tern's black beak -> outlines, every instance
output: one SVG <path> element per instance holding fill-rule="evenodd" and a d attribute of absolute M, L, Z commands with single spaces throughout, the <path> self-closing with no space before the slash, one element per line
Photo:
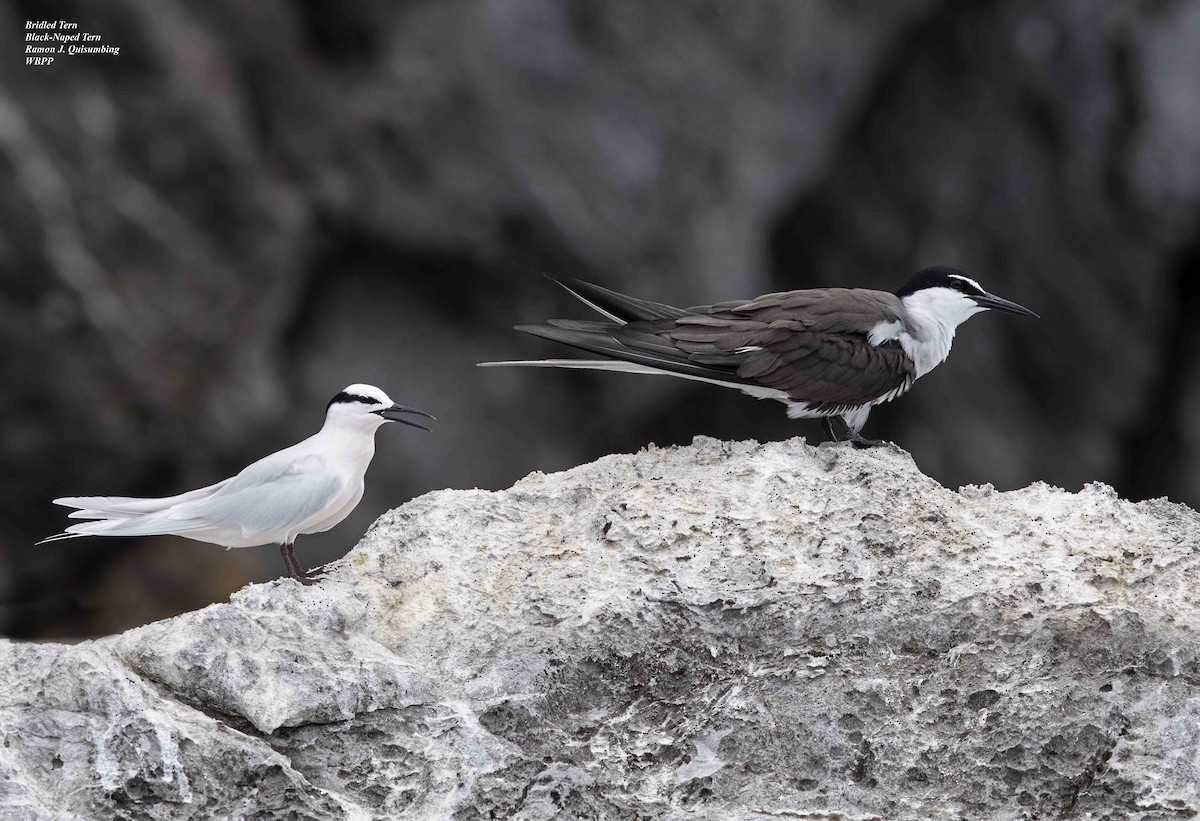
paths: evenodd
<path fill-rule="evenodd" d="M 1036 318 L 1040 318 L 1036 313 L 1012 301 L 990 294 L 985 294 L 971 297 L 977 304 L 984 308 L 1002 311 Z"/>
<path fill-rule="evenodd" d="M 432 415 L 421 410 L 393 403 L 390 407 L 372 411 L 374 413 L 389 421 L 396 422 L 429 431 L 428 427 L 413 421 L 401 417 L 400 414 L 415 414 L 419 416 L 431 419 L 436 419 Z"/>

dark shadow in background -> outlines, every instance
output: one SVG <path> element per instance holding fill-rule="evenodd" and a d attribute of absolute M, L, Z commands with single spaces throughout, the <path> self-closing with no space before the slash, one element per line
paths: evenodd
<path fill-rule="evenodd" d="M 1126 498 L 1141 500 L 1166 496 L 1178 499 L 1178 488 L 1187 486 L 1188 473 L 1196 468 L 1186 460 L 1187 451 L 1180 447 L 1187 437 L 1190 409 L 1186 406 L 1188 378 L 1200 373 L 1200 243 L 1185 251 L 1178 263 L 1167 303 L 1172 309 L 1163 320 L 1166 328 L 1161 357 L 1162 367 L 1152 388 L 1150 402 L 1153 414 L 1141 420 L 1125 437 L 1124 450 L 1127 473 L 1115 488 Z M 1198 500 L 1187 499 L 1194 507 Z"/>

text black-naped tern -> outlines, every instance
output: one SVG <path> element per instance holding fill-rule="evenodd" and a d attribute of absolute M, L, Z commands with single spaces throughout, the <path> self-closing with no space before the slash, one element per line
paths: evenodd
<path fill-rule="evenodd" d="M 389 420 L 428 430 L 417 422 L 404 418 L 405 413 L 433 419 L 426 412 L 396 404 L 378 387 L 356 383 L 340 392 L 328 403 L 324 425 L 315 435 L 251 464 L 235 476 L 207 487 L 167 498 L 77 497 L 55 499 L 55 503 L 76 509 L 69 518 L 93 520 L 68 527 L 65 532 L 44 541 L 90 536 L 123 536 L 174 535 L 233 548 L 278 543 L 289 576 L 307 585 L 320 575 L 320 569 L 305 571 L 294 556 L 293 543 L 299 535 L 323 532 L 340 523 L 357 505 L 364 494 L 364 476 L 375 452 L 374 432 Z"/>
<path fill-rule="evenodd" d="M 546 325 L 516 326 L 519 330 L 606 357 L 602 359 L 563 359 L 479 363 L 485 366 L 544 366 L 669 375 L 733 388 L 754 397 L 785 402 L 790 418 L 822 418 L 831 437 L 861 446 L 884 444 L 860 436 L 872 406 L 898 397 L 948 357 L 957 327 L 972 315 L 990 309 L 1031 316 L 1038 315 L 1015 303 L 989 293 L 959 269 L 940 266 L 922 269 L 895 293 L 859 288 L 824 288 L 773 293 L 753 299 L 683 309 L 631 297 L 575 279 L 550 277 L 570 293 L 606 317 L 606 321 L 549 320 Z"/>

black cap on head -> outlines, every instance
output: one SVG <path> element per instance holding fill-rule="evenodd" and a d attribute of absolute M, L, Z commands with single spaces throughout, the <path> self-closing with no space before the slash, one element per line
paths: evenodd
<path fill-rule="evenodd" d="M 986 293 L 976 282 L 968 277 L 966 273 L 959 269 L 947 266 L 932 266 L 917 272 L 902 288 L 895 292 L 896 296 L 902 298 L 922 290 L 935 287 L 944 287 L 959 291 L 969 296 L 980 296 Z"/>

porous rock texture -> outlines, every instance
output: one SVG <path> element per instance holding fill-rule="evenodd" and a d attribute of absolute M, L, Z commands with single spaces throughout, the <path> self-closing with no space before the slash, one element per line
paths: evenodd
<path fill-rule="evenodd" d="M 1041 484 L 1004 494 L 986 486 L 950 491 L 924 476 L 900 449 L 698 440 L 691 446 L 607 457 L 558 475 L 534 474 L 504 492 L 440 490 L 384 515 L 321 585 L 305 588 L 288 579 L 245 588 L 229 602 L 78 646 L 0 644 L 0 818 L 741 818 L 1183 818 L 1200 812 L 1200 649 L 1196 569 L 1200 514 L 1164 499 L 1132 505 L 1099 484 L 1074 494 Z"/>

